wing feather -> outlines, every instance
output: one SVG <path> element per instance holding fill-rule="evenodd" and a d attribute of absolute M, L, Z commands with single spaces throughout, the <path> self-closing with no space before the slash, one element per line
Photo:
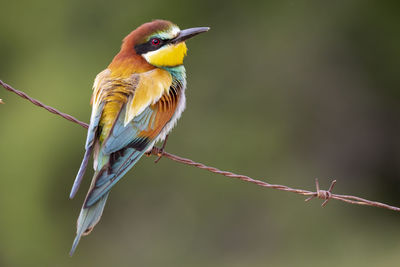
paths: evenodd
<path fill-rule="evenodd" d="M 138 84 L 134 94 L 130 96 L 128 100 L 125 118 L 124 123 L 125 127 L 133 118 L 141 113 L 147 107 L 156 103 L 163 95 L 163 94 L 168 93 L 170 87 L 172 83 L 172 77 L 169 72 L 158 68 L 138 75 L 134 78 L 138 80 Z"/>
<path fill-rule="evenodd" d="M 141 157 L 154 143 L 161 131 L 174 115 L 179 99 L 179 93 L 173 83 L 171 73 L 161 69 L 155 69 L 144 73 L 135 74 L 128 78 L 114 79 L 107 70 L 99 74 L 96 79 L 92 98 L 93 108 L 87 140 L 87 147 L 92 147 L 96 144 L 94 151 L 96 174 L 93 178 L 92 184 L 86 198 L 84 206 L 87 208 L 93 205 L 106 194 Z"/>
<path fill-rule="evenodd" d="M 146 108 L 141 114 L 137 116 L 125 127 L 122 126 L 122 111 L 120 118 L 117 120 L 112 132 L 107 140 L 103 144 L 102 150 L 109 153 L 109 164 L 103 167 L 98 176 L 94 178 L 93 186 L 88 194 L 84 207 L 89 207 L 97 202 L 103 196 L 124 176 L 126 172 L 130 170 L 149 148 L 153 145 L 155 140 L 167 123 L 172 117 L 177 107 L 178 95 L 172 96 L 168 93 L 163 95 L 157 103 Z"/>
<path fill-rule="evenodd" d="M 93 105 L 90 122 L 88 129 L 86 141 L 85 146 L 86 151 L 73 185 L 70 194 L 71 200 L 75 196 L 80 186 L 81 182 L 86 170 L 88 161 L 90 156 L 93 149 L 94 142 L 98 126 L 104 104 L 99 102 L 98 99 L 99 92 L 101 91 L 101 84 L 106 78 L 109 74 L 109 70 L 106 69 L 97 75 L 94 82 L 93 89 L 93 93 L 91 101 L 92 107 Z"/>

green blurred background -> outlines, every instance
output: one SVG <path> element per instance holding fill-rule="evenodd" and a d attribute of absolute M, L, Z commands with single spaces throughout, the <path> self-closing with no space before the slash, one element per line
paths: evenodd
<path fill-rule="evenodd" d="M 399 4 L 395 1 L 227 1 L 94 1 L 68 0 L 2 1 L 0 21 L 0 79 L 44 102 L 85 121 L 89 121 L 91 88 L 95 75 L 106 67 L 119 49 L 122 38 L 142 23 L 158 18 L 171 20 L 181 27 L 210 26 L 212 31 L 188 41 L 189 54 L 185 62 L 188 74 L 188 107 L 169 139 L 167 151 L 215 166 L 274 183 L 312 190 L 314 178 L 319 176 L 322 187 L 327 188 L 332 178 L 339 180 L 334 192 L 355 195 L 400 206 L 400 145 L 399 141 L 400 29 Z M 397 266 L 400 259 L 400 214 L 382 209 L 357 206 L 332 201 L 323 210 L 318 199 L 306 204 L 300 196 L 259 187 L 163 159 L 156 166 L 151 158 L 143 158 L 112 191 L 102 219 L 91 235 L 83 239 L 72 259 L 68 255 L 75 233 L 75 223 L 92 174 L 91 169 L 85 177 L 85 182 L 74 201 L 68 195 L 84 151 L 85 129 L 51 114 L 0 88 L 0 97 L 7 103 L 0 106 L 0 266 L 317 266 Z"/>

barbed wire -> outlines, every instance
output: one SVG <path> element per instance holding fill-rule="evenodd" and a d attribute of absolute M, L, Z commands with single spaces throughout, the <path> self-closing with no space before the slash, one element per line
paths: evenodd
<path fill-rule="evenodd" d="M 0 85 L 6 89 L 7 90 L 12 92 L 25 99 L 29 101 L 35 105 L 43 108 L 54 114 L 58 115 L 68 120 L 78 124 L 86 128 L 88 128 L 88 124 L 79 120 L 68 114 L 61 112 L 58 110 L 50 106 L 44 104 L 38 100 L 35 99 L 30 97 L 25 93 L 21 91 L 15 89 L 9 85 L 0 80 Z"/>
<path fill-rule="evenodd" d="M 328 190 L 321 190 L 319 184 L 318 179 L 315 180 L 316 191 L 311 191 L 293 188 L 284 185 L 272 184 L 259 180 L 257 180 L 245 175 L 236 174 L 228 171 L 224 171 L 214 167 L 208 166 L 198 162 L 169 153 L 160 148 L 154 147 L 150 153 L 151 154 L 160 157 L 164 157 L 180 163 L 206 170 L 210 172 L 222 175 L 226 177 L 238 179 L 242 181 L 252 183 L 262 187 L 274 189 L 293 193 L 309 197 L 304 201 L 308 201 L 314 198 L 324 199 L 324 201 L 321 206 L 324 207 L 330 199 L 336 199 L 347 203 L 359 205 L 370 206 L 387 209 L 395 211 L 400 211 L 400 208 L 379 202 L 369 200 L 355 196 L 349 195 L 336 194 L 332 193 L 336 180 L 333 180 Z M 88 124 L 79 120 L 68 114 L 64 113 L 33 98 L 32 98 L 23 92 L 15 89 L 0 79 L 0 85 L 6 89 L 29 101 L 35 105 L 43 108 L 52 113 L 60 116 L 70 121 L 78 124 L 85 128 L 88 128 Z"/>

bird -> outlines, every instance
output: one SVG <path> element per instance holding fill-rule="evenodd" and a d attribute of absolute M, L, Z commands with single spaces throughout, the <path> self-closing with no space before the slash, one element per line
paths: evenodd
<path fill-rule="evenodd" d="M 95 78 L 91 100 L 92 110 L 86 139 L 84 156 L 70 193 L 71 199 L 75 196 L 81 183 L 90 158 L 93 153 L 93 166 L 94 172 L 92 180 L 77 221 L 76 235 L 70 253 L 72 257 L 82 236 L 88 235 L 99 221 L 111 189 L 138 161 L 145 153 L 151 151 L 155 143 L 164 141 L 163 148 L 165 147 L 167 137 L 184 110 L 186 105 L 185 91 L 186 87 L 186 73 L 183 61 L 187 53 L 187 47 L 185 41 L 197 35 L 208 31 L 210 27 L 198 27 L 181 30 L 176 24 L 166 20 L 153 20 L 140 26 L 127 35 L 123 40 L 120 51 L 113 59 L 106 69 L 99 73 Z"/>

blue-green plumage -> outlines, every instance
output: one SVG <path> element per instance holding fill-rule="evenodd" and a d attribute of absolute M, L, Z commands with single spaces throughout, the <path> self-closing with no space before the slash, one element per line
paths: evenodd
<path fill-rule="evenodd" d="M 104 103 L 101 103 L 99 107 L 97 109 L 93 109 L 92 112 L 90 123 L 88 130 L 86 142 L 85 147 L 86 151 L 79 170 L 74 182 L 73 186 L 71 190 L 70 196 L 71 200 L 76 194 L 81 182 L 87 167 L 88 161 L 93 149 L 94 142 L 98 124 L 101 116 L 101 112 L 104 106 Z"/>
<path fill-rule="evenodd" d="M 101 216 L 110 190 L 137 162 L 149 147 L 152 143 L 148 141 L 139 150 L 129 145 L 142 138 L 137 136 L 140 132 L 147 128 L 153 123 L 150 118 L 153 111 L 148 107 L 138 116 L 134 118 L 134 120 L 124 127 L 124 122 L 125 106 L 121 111 L 113 126 L 108 138 L 101 143 L 97 144 L 100 148 L 97 157 L 97 165 L 94 166 L 96 171 L 88 194 L 86 198 L 77 223 L 77 235 L 70 253 L 72 255 L 82 235 L 89 232 L 99 220 Z M 82 165 L 87 164 L 87 162 L 92 146 L 89 146 L 85 155 Z M 80 168 L 77 177 L 83 177 L 85 166 Z M 75 182 L 71 195 L 75 194 L 79 185 Z M 95 119 L 93 122 L 97 123 L 100 121 Z M 90 125 L 89 129 L 96 128 Z M 88 140 L 91 133 L 90 131 L 88 134 Z"/>
<path fill-rule="evenodd" d="M 99 219 L 100 219 L 104 209 L 105 204 L 109 194 L 108 193 L 104 195 L 103 195 L 101 199 L 94 205 L 90 208 L 82 208 L 77 222 L 77 233 L 75 238 L 71 249 L 69 253 L 71 257 L 75 251 L 78 244 L 82 235 L 86 235 L 90 233 L 90 232 L 97 223 Z"/>

